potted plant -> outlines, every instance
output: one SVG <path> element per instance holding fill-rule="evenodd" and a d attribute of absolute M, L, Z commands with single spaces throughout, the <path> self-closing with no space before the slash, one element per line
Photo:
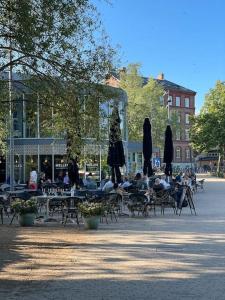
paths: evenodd
<path fill-rule="evenodd" d="M 104 206 L 100 203 L 90 203 L 86 202 L 79 205 L 79 210 L 81 213 L 84 219 L 85 228 L 88 229 L 97 229 L 99 225 L 100 219 L 104 212 Z"/>
<path fill-rule="evenodd" d="M 17 213 L 19 217 L 18 219 L 21 226 L 31 226 L 34 224 L 34 220 L 36 215 L 38 211 L 37 204 L 35 200 L 29 200 L 25 201 L 25 200 L 18 199 L 12 203 L 12 207 L 15 212 L 16 213 Z"/>

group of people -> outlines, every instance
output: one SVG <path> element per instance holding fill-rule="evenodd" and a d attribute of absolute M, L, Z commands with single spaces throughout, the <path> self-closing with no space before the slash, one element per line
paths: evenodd
<path fill-rule="evenodd" d="M 156 176 L 152 178 L 148 178 L 140 173 L 137 173 L 134 178 L 124 177 L 123 181 L 118 185 L 117 183 L 113 183 L 110 178 L 103 184 L 99 187 L 105 192 L 112 193 L 116 192 L 121 194 L 125 191 L 141 190 L 142 192 L 146 191 L 145 195 L 147 196 L 153 193 L 153 192 L 157 192 L 165 190 L 169 192 L 172 197 L 174 197 L 178 207 L 183 193 L 184 188 L 188 188 L 192 189 L 194 187 L 196 180 L 195 174 L 191 171 L 187 171 L 185 172 L 180 172 L 177 176 L 169 179 L 166 175 Z"/>

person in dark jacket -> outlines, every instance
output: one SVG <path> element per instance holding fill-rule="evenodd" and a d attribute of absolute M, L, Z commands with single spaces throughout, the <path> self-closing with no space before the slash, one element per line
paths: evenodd
<path fill-rule="evenodd" d="M 152 187 L 155 192 L 157 192 L 165 189 L 164 188 L 164 187 L 162 183 L 160 183 L 160 178 L 156 178 L 155 181 L 156 182 L 152 185 L 154 186 Z"/>

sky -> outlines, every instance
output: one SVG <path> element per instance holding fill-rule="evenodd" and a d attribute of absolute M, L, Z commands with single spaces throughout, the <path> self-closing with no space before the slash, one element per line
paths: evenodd
<path fill-rule="evenodd" d="M 111 40 L 112 46 L 120 45 L 120 51 L 121 66 L 125 66 L 131 63 L 141 63 L 142 66 L 141 71 L 142 75 L 148 77 L 152 76 L 156 78 L 159 73 L 164 72 L 165 79 L 181 85 L 197 92 L 196 99 L 196 111 L 198 112 L 203 104 L 205 95 L 210 89 L 214 87 L 217 80 L 225 80 L 225 0 L 108 0 L 94 0 L 102 19 L 105 29 Z"/>

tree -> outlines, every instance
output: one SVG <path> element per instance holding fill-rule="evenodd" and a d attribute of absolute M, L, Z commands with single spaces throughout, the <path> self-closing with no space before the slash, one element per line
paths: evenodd
<path fill-rule="evenodd" d="M 220 172 L 220 162 L 224 155 L 225 137 L 225 86 L 223 82 L 217 81 L 215 88 L 211 89 L 206 96 L 204 104 L 201 110 L 199 115 L 191 118 L 192 125 L 190 134 L 191 138 L 192 145 L 195 150 L 199 152 L 208 151 L 214 149 L 218 151 L 219 155 L 217 172 Z"/>
<path fill-rule="evenodd" d="M 166 127 L 167 121 L 167 113 L 166 109 L 160 102 L 161 97 L 163 97 L 164 91 L 162 87 L 151 77 L 145 85 L 142 77 L 141 77 L 139 69 L 140 69 L 140 64 L 132 64 L 128 66 L 126 73 L 121 73 L 121 82 L 120 84 L 121 88 L 125 90 L 128 96 L 128 120 L 129 136 L 129 140 L 136 141 L 142 141 L 143 129 L 143 123 L 145 118 L 148 117 L 150 118 L 152 127 L 152 137 L 154 146 L 162 148 L 164 141 L 164 132 Z"/>
<path fill-rule="evenodd" d="M 45 123 L 47 129 L 51 120 L 49 116 L 53 114 L 55 127 L 51 123 L 51 128 L 60 128 L 62 119 L 68 126 L 64 131 L 71 131 L 70 137 L 74 140 L 71 144 L 75 145 L 81 136 L 79 126 L 82 128 L 82 122 L 77 126 L 82 116 L 82 101 L 84 94 L 84 86 L 101 81 L 109 72 L 113 62 L 115 52 L 110 46 L 107 38 L 103 33 L 100 20 L 95 7 L 89 0 L 9 0 L 0 2 L 0 72 L 10 70 L 20 75 L 18 80 L 13 81 L 17 85 L 16 92 L 9 104 L 17 102 L 18 94 L 25 92 L 33 93 L 34 102 L 38 96 L 46 114 Z M 89 116 L 96 117 L 96 105 L 92 106 L 88 111 Z M 0 97 L 2 102 L 7 103 L 6 98 L 2 93 Z M 71 128 L 75 119 L 75 131 Z"/>
<path fill-rule="evenodd" d="M 30 74 L 37 74 L 48 81 L 50 77 L 71 78 L 81 81 L 99 80 L 107 72 L 111 64 L 110 55 L 113 51 L 106 39 L 103 35 L 100 43 L 98 38 L 102 33 L 100 29 L 101 25 L 96 9 L 88 0 L 9 0 L 1 2 L 0 9 L 0 49 L 1 53 L 0 62 L 0 71 L 6 70 L 9 66 L 13 66 L 15 71 Z M 12 58 L 9 62 L 9 55 L 11 52 Z"/>

